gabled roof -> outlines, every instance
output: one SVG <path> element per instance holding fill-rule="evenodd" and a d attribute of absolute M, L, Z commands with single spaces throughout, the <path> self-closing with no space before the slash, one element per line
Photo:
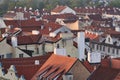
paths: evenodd
<path fill-rule="evenodd" d="M 7 72 L 7 69 L 11 66 L 9 65 L 14 65 L 17 71 L 18 76 L 24 75 L 24 76 L 26 80 L 30 80 L 33 76 L 40 68 L 50 56 L 50 54 L 48 55 L 41 56 L 26 58 L 17 58 L 5 59 L 1 59 L 0 61 L 2 64 L 5 71 Z M 39 65 L 35 65 L 35 60 L 38 60 L 39 61 Z"/>
<path fill-rule="evenodd" d="M 39 75 L 43 77 L 44 78 L 54 79 L 56 76 L 59 76 L 59 78 L 60 80 L 62 76 L 60 75 L 62 75 L 68 72 L 77 60 L 78 59 L 74 58 L 63 56 L 53 54 L 52 56 L 51 54 L 51 56 L 45 63 L 38 71 L 32 79 L 32 80 L 36 80 L 37 76 L 39 76 Z M 43 75 L 42 74 L 46 72 L 47 70 L 47 73 Z"/>
<path fill-rule="evenodd" d="M 18 41 L 18 45 L 24 45 L 35 44 L 39 43 L 39 41 L 41 37 L 40 33 L 39 35 L 35 35 L 23 36 L 17 36 Z"/>
<path fill-rule="evenodd" d="M 4 20 L 5 24 L 8 26 L 9 25 L 13 25 L 15 27 L 30 27 L 33 26 L 31 27 L 38 26 L 39 26 L 43 24 L 43 21 L 37 21 L 33 18 L 26 20 Z"/>
<path fill-rule="evenodd" d="M 45 36 L 46 37 L 48 41 L 55 42 L 61 39 L 59 34 L 57 34 L 54 38 L 49 36 L 50 33 L 55 31 L 61 28 L 63 26 L 58 24 L 59 23 L 52 22 L 44 23 L 41 21 L 36 21 L 33 19 L 29 19 L 31 20 L 25 20 L 17 21 L 19 20 L 14 20 L 8 21 L 10 20 L 5 20 L 5 23 L 8 25 L 13 25 L 13 29 L 16 27 L 21 27 L 19 28 L 23 30 L 21 32 L 18 36 L 17 34 L 18 38 L 18 44 L 30 44 L 39 43 L 39 38 L 40 40 L 41 36 Z M 32 32 L 33 30 L 37 30 L 39 33 L 39 35 L 33 35 Z"/>
<path fill-rule="evenodd" d="M 106 59 L 102 60 L 101 64 L 91 75 L 88 79 L 89 80 L 119 80 L 120 78 L 120 74 L 119 76 L 120 72 L 120 66 L 119 68 L 120 59 Z"/>
<path fill-rule="evenodd" d="M 16 13 L 9 13 L 11 12 L 7 13 L 2 17 L 7 18 L 14 18 L 16 15 Z"/>
<path fill-rule="evenodd" d="M 55 12 L 58 13 L 62 11 L 66 8 L 68 7 L 66 6 L 58 6 L 51 11 L 51 12 Z"/>
<path fill-rule="evenodd" d="M 85 33 L 85 37 L 90 39 L 91 40 L 95 39 L 99 36 L 97 34 L 87 33 Z"/>
<path fill-rule="evenodd" d="M 54 21 L 52 22 L 56 21 L 57 18 L 67 20 L 77 20 L 79 18 L 77 16 L 71 13 L 64 13 L 66 14 L 61 14 L 49 15 L 45 15 L 41 18 L 46 19 L 50 21 Z"/>

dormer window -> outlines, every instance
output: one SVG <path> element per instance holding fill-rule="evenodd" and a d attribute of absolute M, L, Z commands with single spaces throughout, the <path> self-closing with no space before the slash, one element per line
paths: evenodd
<path fill-rule="evenodd" d="M 108 42 L 110 42 L 110 38 L 108 38 Z"/>

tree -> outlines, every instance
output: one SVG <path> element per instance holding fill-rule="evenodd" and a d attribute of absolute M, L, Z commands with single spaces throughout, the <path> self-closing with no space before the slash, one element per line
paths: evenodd
<path fill-rule="evenodd" d="M 114 0 L 110 2 L 109 5 L 110 6 L 115 7 L 119 7 L 120 9 L 120 0 Z"/>

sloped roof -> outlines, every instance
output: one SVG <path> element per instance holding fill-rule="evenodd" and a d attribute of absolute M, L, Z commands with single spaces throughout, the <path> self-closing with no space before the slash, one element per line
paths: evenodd
<path fill-rule="evenodd" d="M 74 58 L 63 56 L 53 54 L 52 56 L 51 54 L 51 56 L 45 63 L 38 71 L 32 79 L 32 80 L 36 80 L 37 76 L 40 75 L 41 75 L 43 76 L 42 77 L 46 78 L 53 79 L 57 76 L 59 75 L 60 80 L 62 76 L 61 75 L 65 74 L 67 71 L 68 73 L 68 71 L 74 64 L 77 60 L 78 59 Z M 42 74 L 45 72 L 48 71 L 46 72 L 48 73 L 43 75 Z"/>
<path fill-rule="evenodd" d="M 64 13 L 66 14 L 61 14 L 49 15 L 45 15 L 41 18 L 46 19 L 50 21 L 54 21 L 52 22 L 56 21 L 57 18 L 67 20 L 77 20 L 79 18 L 77 16 L 71 13 Z"/>
<path fill-rule="evenodd" d="M 91 65 L 88 61 L 84 61 L 83 64 L 87 69 L 90 73 L 94 71 L 94 65 Z"/>
<path fill-rule="evenodd" d="M 41 21 L 36 21 L 33 19 L 29 19 L 31 20 L 20 20 L 22 21 L 13 20 L 9 21 L 11 20 L 5 20 L 5 23 L 8 25 L 13 25 L 14 27 L 12 28 L 19 27 L 22 29 L 22 30 L 20 34 L 18 36 L 18 44 L 33 44 L 39 42 L 38 38 L 39 40 L 41 37 L 42 36 L 47 36 L 47 40 L 50 41 L 55 42 L 59 40 L 60 40 L 60 35 L 59 34 L 54 37 L 54 38 L 49 36 L 49 33 L 52 32 L 56 31 L 56 30 L 61 28 L 63 26 L 61 25 L 60 25 L 57 23 L 52 22 L 44 23 Z M 32 34 L 32 30 L 36 30 L 39 31 L 39 35 L 34 35 Z"/>
<path fill-rule="evenodd" d="M 120 78 L 119 73 L 120 75 L 120 67 L 119 66 L 120 60 L 114 59 L 106 59 L 102 60 L 101 64 L 93 73 L 88 79 L 89 80 L 119 80 Z"/>
<path fill-rule="evenodd" d="M 58 13 L 64 10 L 67 6 L 58 6 L 55 8 L 50 12 L 54 12 Z"/>
<path fill-rule="evenodd" d="M 50 54 L 48 55 L 41 56 L 26 58 L 17 58 L 5 59 L 1 59 L 0 62 L 1 62 L 3 66 L 5 71 L 7 72 L 7 69 L 11 66 L 9 65 L 14 65 L 17 71 L 18 76 L 20 77 L 21 75 L 25 75 L 24 76 L 26 80 L 30 80 L 33 76 L 40 68 L 50 56 Z M 39 65 L 35 65 L 35 60 L 39 60 L 40 65 L 39 63 Z"/>
<path fill-rule="evenodd" d="M 90 39 L 91 40 L 95 39 L 99 36 L 98 35 L 90 33 L 85 33 L 85 37 Z"/>
<path fill-rule="evenodd" d="M 119 70 L 117 69 L 113 69 L 109 67 L 106 67 L 100 66 L 92 75 L 89 80 L 115 80 L 116 76 L 119 74 L 120 70 L 119 68 Z"/>
<path fill-rule="evenodd" d="M 7 18 L 14 18 L 16 15 L 16 13 L 7 13 L 2 17 Z"/>
<path fill-rule="evenodd" d="M 33 17 L 32 19 L 24 20 L 4 20 L 5 24 L 8 26 L 9 25 L 13 25 L 15 27 L 28 27 L 33 26 L 31 27 L 38 26 L 39 26 L 43 24 L 43 21 L 36 21 Z"/>

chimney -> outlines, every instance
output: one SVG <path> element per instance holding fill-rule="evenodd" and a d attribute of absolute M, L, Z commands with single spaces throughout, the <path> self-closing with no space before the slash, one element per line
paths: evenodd
<path fill-rule="evenodd" d="M 54 48 L 54 54 L 65 56 L 66 56 L 66 49 L 64 48 L 60 48 L 58 43 L 57 48 Z"/>
<path fill-rule="evenodd" d="M 88 55 L 88 62 L 92 64 L 99 63 L 101 62 L 101 53 L 95 52 L 89 52 Z"/>
<path fill-rule="evenodd" d="M 11 38 L 11 42 L 13 47 L 17 47 L 17 37 L 16 36 L 12 36 Z"/>
<path fill-rule="evenodd" d="M 77 35 L 77 39 L 78 47 L 79 59 L 82 60 L 80 61 L 85 60 L 85 31 L 84 30 L 80 30 Z"/>

